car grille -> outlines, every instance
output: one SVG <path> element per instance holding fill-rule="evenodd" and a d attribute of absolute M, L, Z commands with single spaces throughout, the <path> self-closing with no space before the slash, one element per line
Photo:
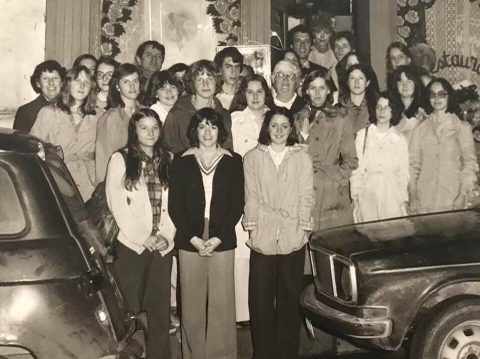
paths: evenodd
<path fill-rule="evenodd" d="M 357 292 L 356 273 L 354 265 L 347 259 L 334 253 L 324 250 L 316 249 L 310 251 L 313 272 L 316 289 L 323 293 L 336 298 L 341 301 L 348 303 L 357 303 Z"/>

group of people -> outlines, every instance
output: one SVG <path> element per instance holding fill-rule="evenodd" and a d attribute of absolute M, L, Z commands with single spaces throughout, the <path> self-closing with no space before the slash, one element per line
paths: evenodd
<path fill-rule="evenodd" d="M 272 89 L 263 76 L 253 73 L 235 46 L 222 49 L 212 61 L 203 59 L 188 65 L 180 63 L 162 71 L 166 48 L 155 41 L 147 41 L 138 48 L 135 65 L 85 54 L 79 57 L 68 72 L 53 59 L 38 65 L 30 80 L 39 98 L 19 108 L 13 126 L 62 147 L 65 162 L 85 202 L 98 184 L 104 181 L 108 204 L 120 229 L 114 266 L 119 286 L 129 308 L 136 313 L 146 311 L 148 322 L 147 358 L 170 358 L 169 334 L 172 306 L 180 306 L 182 353 L 185 359 L 236 358 L 236 326 L 249 321 L 255 359 L 294 358 L 298 356 L 301 319 L 298 303 L 304 284 L 306 246 L 311 232 L 334 226 L 428 212 L 466 208 L 477 183 L 478 166 L 471 125 L 461 119 L 454 90 L 447 80 L 433 77 L 415 66 L 409 49 L 401 42 L 393 42 L 386 51 L 387 71 L 386 91 L 380 92 L 376 75 L 369 63 L 359 58 L 351 32 L 334 32 L 329 23 L 319 21 L 310 28 L 300 24 L 289 32 L 290 47 L 272 69 Z M 179 304 L 175 294 L 177 271 L 178 262 Z"/>

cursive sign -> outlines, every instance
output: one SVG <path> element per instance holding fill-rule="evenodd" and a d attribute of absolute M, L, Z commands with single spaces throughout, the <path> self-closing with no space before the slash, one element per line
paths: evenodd
<path fill-rule="evenodd" d="M 457 68 L 461 68 L 470 69 L 480 75 L 480 58 L 473 56 L 468 56 L 461 54 L 448 54 L 444 51 L 441 57 L 438 58 L 436 65 L 432 72 L 435 73 L 445 68 L 451 68 L 449 67 Z"/>

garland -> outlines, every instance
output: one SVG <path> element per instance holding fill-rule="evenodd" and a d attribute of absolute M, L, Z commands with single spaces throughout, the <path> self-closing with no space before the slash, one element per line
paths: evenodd
<path fill-rule="evenodd" d="M 436 0 L 397 0 L 397 33 L 406 44 L 410 46 L 416 43 L 425 42 L 425 39 L 417 38 L 423 34 L 422 28 L 424 24 L 424 17 L 425 9 L 432 7 Z"/>
<path fill-rule="evenodd" d="M 121 52 L 119 47 L 118 38 L 125 33 L 125 26 L 127 22 L 132 20 L 131 16 L 132 14 L 132 7 L 136 6 L 138 0 L 103 0 L 102 8 L 101 31 L 101 44 L 100 51 L 102 56 L 112 57 L 113 58 Z"/>
<path fill-rule="evenodd" d="M 241 0 L 205 0 L 210 3 L 207 8 L 207 14 L 212 17 L 213 25 L 217 34 L 226 35 L 225 41 L 219 41 L 218 46 L 232 46 L 237 45 L 241 32 L 240 10 Z"/>

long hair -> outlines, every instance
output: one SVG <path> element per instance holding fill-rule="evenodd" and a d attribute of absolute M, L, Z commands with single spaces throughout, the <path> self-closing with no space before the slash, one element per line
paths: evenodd
<path fill-rule="evenodd" d="M 357 58 L 358 62 L 366 62 L 360 56 L 356 50 L 351 50 L 353 51 L 348 52 L 337 64 L 335 67 L 337 74 L 339 86 L 338 90 L 339 92 L 339 97 L 343 97 L 345 93 L 348 89 L 346 76 L 347 66 L 348 59 L 352 56 L 354 56 Z"/>
<path fill-rule="evenodd" d="M 332 106 L 333 100 L 333 93 L 335 90 L 335 86 L 331 77 L 330 71 L 322 67 L 322 68 L 315 70 L 311 72 L 305 77 L 302 88 L 302 97 L 309 100 L 308 101 L 311 105 L 311 101 L 307 93 L 308 88 L 311 82 L 318 78 L 323 79 L 328 87 L 329 93 L 326 98 L 325 102 L 322 106 L 324 112 L 328 117 L 332 117 L 336 116 L 337 112 L 337 107 Z"/>
<path fill-rule="evenodd" d="M 392 49 L 396 48 L 404 54 L 410 59 L 410 63 L 413 63 L 413 56 L 410 50 L 403 42 L 399 41 L 392 42 L 388 47 L 387 46 L 385 59 L 386 63 L 386 83 L 388 91 L 392 91 L 393 85 L 394 87 L 393 80 L 393 74 L 394 70 L 391 62 L 390 53 Z"/>
<path fill-rule="evenodd" d="M 375 73 L 371 66 L 367 63 L 360 62 L 359 64 L 352 65 L 346 72 L 345 76 L 348 82 L 349 75 L 354 71 L 357 70 L 361 71 L 364 75 L 369 83 L 366 88 L 365 94 L 365 98 L 367 105 L 369 109 L 375 106 L 375 102 L 379 91 L 378 85 L 378 81 Z M 341 97 L 341 101 L 347 102 L 350 98 L 351 92 L 347 85 L 346 91 Z"/>
<path fill-rule="evenodd" d="M 88 68 L 82 65 L 75 66 L 68 71 L 64 82 L 56 103 L 56 106 L 63 111 L 71 115 L 70 107 L 75 104 L 75 100 L 71 95 L 71 86 L 72 82 L 78 78 L 81 72 L 84 72 L 90 80 L 91 85 L 87 96 L 82 102 L 79 108 L 82 115 L 92 115 L 96 114 L 95 107 L 96 100 L 95 89 L 95 81 L 93 76 L 88 69 Z"/>
<path fill-rule="evenodd" d="M 185 74 L 183 80 L 185 87 L 186 91 L 190 94 L 195 94 L 195 81 L 198 76 L 204 71 L 213 76 L 215 80 L 216 85 L 215 94 L 221 91 L 222 85 L 222 78 L 219 70 L 213 61 L 203 59 L 198 61 L 197 61 L 190 65 Z"/>
<path fill-rule="evenodd" d="M 427 87 L 427 92 L 430 97 L 431 92 L 432 84 L 438 83 L 442 85 L 443 89 L 447 92 L 448 96 L 447 108 L 445 112 L 448 113 L 459 114 L 460 110 L 456 99 L 456 95 L 454 90 L 452 86 L 449 81 L 443 78 L 433 78 Z M 429 114 L 433 112 L 433 108 L 431 104 L 430 99 L 426 104 L 425 110 Z"/>
<path fill-rule="evenodd" d="M 147 90 L 145 94 L 145 106 L 151 106 L 157 102 L 157 91 L 167 84 L 171 85 L 176 87 L 178 91 L 178 97 L 183 91 L 183 85 L 172 73 L 167 70 L 157 71 L 153 73 L 149 81 Z"/>
<path fill-rule="evenodd" d="M 170 155 L 164 145 L 164 136 L 162 127 L 162 123 L 158 115 L 154 110 L 147 108 L 141 108 L 133 113 L 130 119 L 128 129 L 128 135 L 126 161 L 126 171 L 124 179 L 124 186 L 129 191 L 136 187 L 140 179 L 142 171 L 142 166 L 141 157 L 142 150 L 140 146 L 136 130 L 137 123 L 143 118 L 150 117 L 156 120 L 161 132 L 159 138 L 153 148 L 153 156 L 159 158 L 158 172 L 158 176 L 163 187 L 168 188 L 169 172 L 171 161 Z"/>
<path fill-rule="evenodd" d="M 254 74 L 244 78 L 241 82 L 238 89 L 233 98 L 229 110 L 230 114 L 235 111 L 243 111 L 247 106 L 246 94 L 248 86 L 248 84 L 255 81 L 260 82 L 263 89 L 265 93 L 265 104 L 270 110 L 274 105 L 273 97 L 269 87 L 265 79 L 262 75 L 258 74 Z"/>
<path fill-rule="evenodd" d="M 291 146 L 298 143 L 298 138 L 295 127 L 294 122 L 294 117 L 291 111 L 284 107 L 276 107 L 276 106 L 266 113 L 260 132 L 258 142 L 264 145 L 270 145 L 271 141 L 270 135 L 268 131 L 269 125 L 272 119 L 276 115 L 282 115 L 286 117 L 289 121 L 291 127 L 291 131 L 287 139 L 286 145 Z"/>
<path fill-rule="evenodd" d="M 413 59 L 413 56 L 409 48 L 403 42 L 399 41 L 394 41 L 396 42 L 393 42 L 387 47 L 386 52 L 386 58 L 385 56 L 386 65 L 387 75 L 393 73 L 394 70 L 391 64 L 390 51 L 394 48 L 398 49 L 399 50 L 408 57 L 411 61 L 412 63 Z"/>
<path fill-rule="evenodd" d="M 129 63 L 123 63 L 118 66 L 115 70 L 110 81 L 108 94 L 107 99 L 107 109 L 118 107 L 118 106 L 125 107 L 125 104 L 121 97 L 119 89 L 118 90 L 119 83 L 121 79 L 134 73 L 137 73 L 140 78 L 140 73 L 138 68 L 134 65 Z"/>
<path fill-rule="evenodd" d="M 400 101 L 402 111 L 407 118 L 413 117 L 417 112 L 420 107 L 425 108 L 426 98 L 426 90 L 420 77 L 416 69 L 413 65 L 403 65 L 398 67 L 398 69 L 394 71 L 392 79 L 392 84 L 393 86 L 390 92 L 391 92 L 398 101 Z M 406 108 L 401 100 L 401 97 L 398 88 L 398 83 L 401 79 L 403 73 L 407 79 L 411 80 L 414 84 L 414 90 L 412 102 L 408 108 Z"/>

